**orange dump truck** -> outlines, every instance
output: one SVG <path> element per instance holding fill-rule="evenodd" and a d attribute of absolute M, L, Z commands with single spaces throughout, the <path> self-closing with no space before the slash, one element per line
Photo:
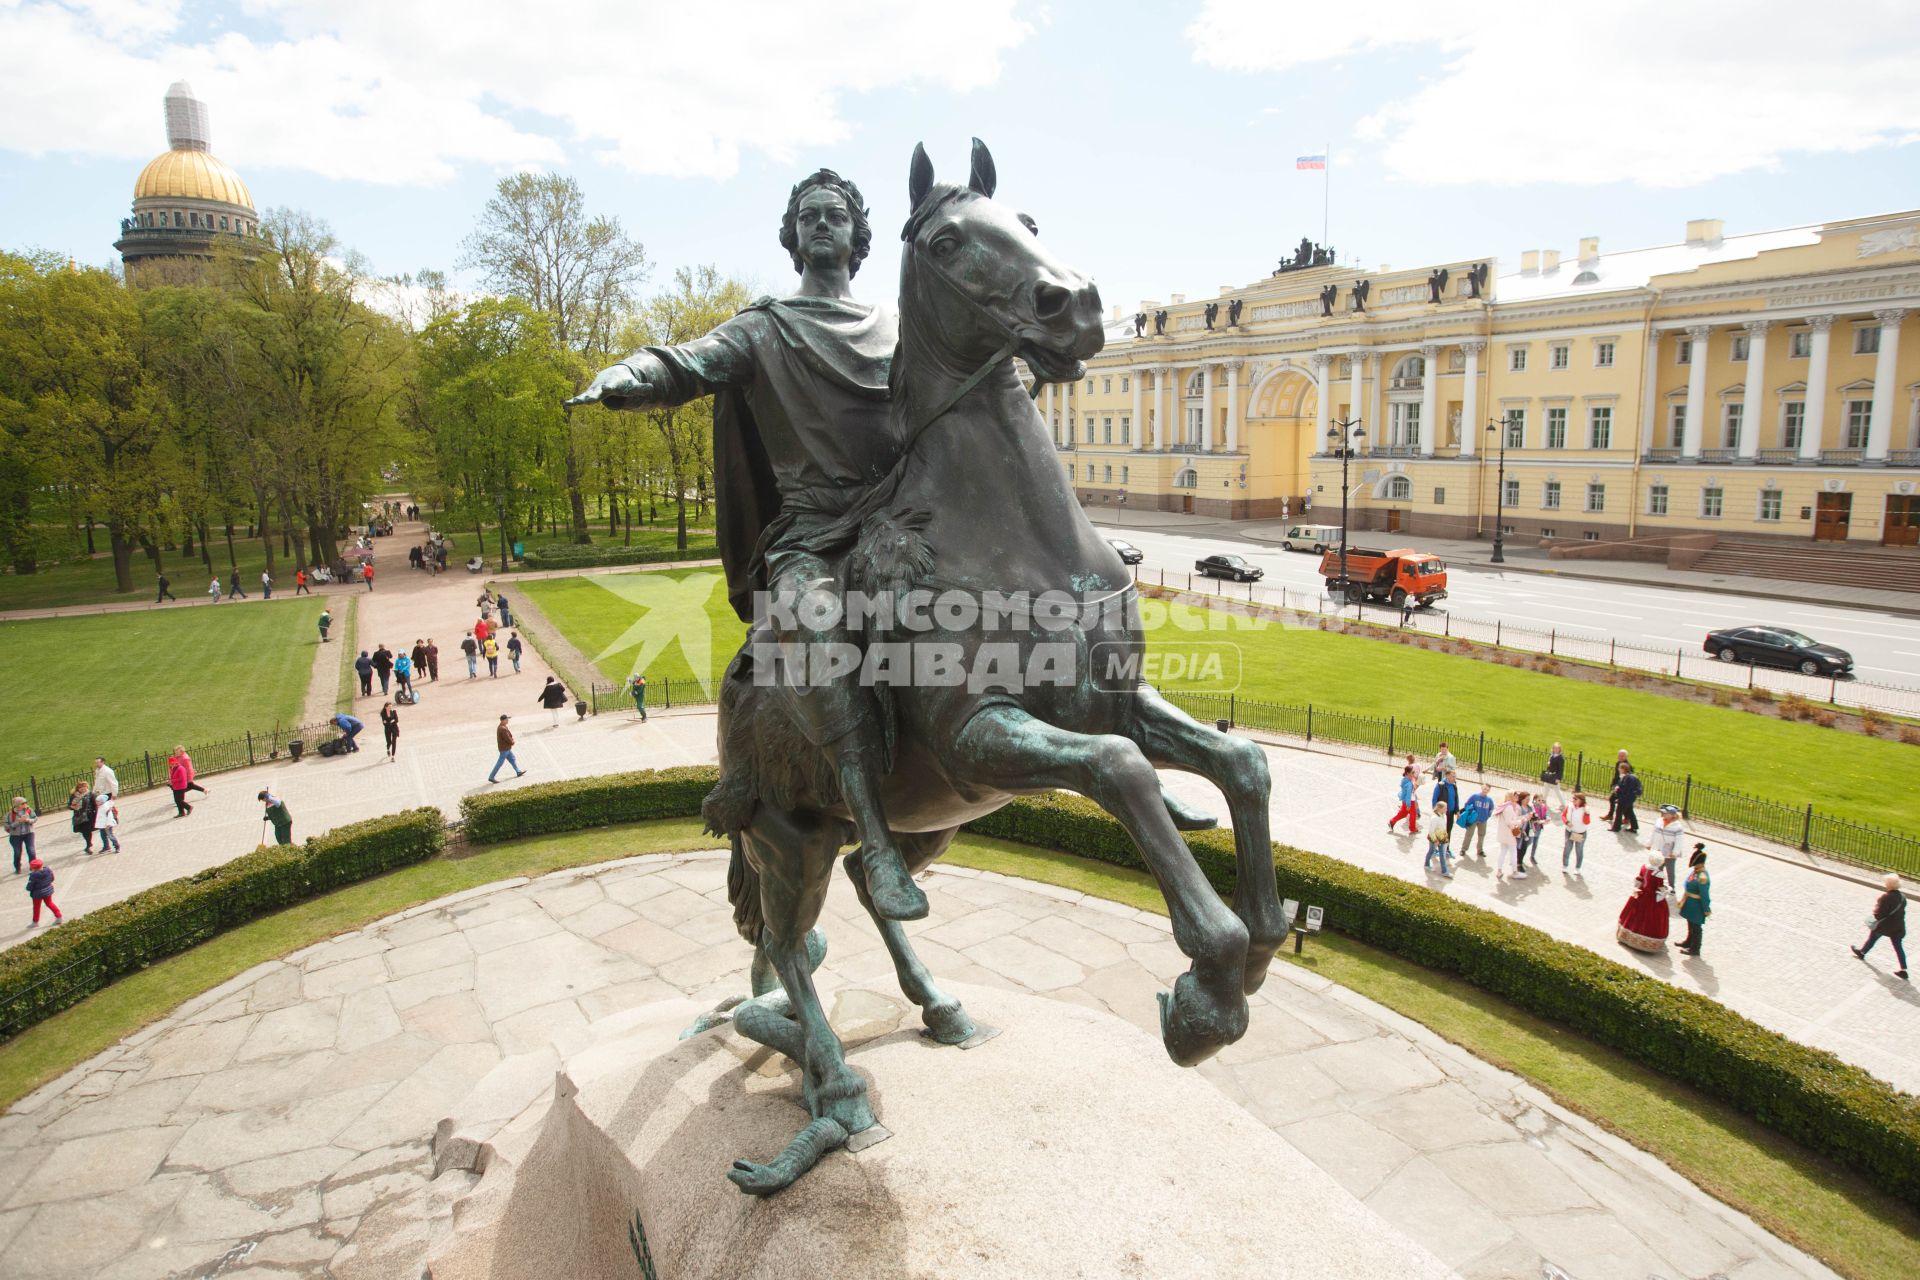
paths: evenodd
<path fill-rule="evenodd" d="M 1399 607 L 1410 599 L 1423 608 L 1447 596 L 1447 577 L 1444 562 L 1434 555 L 1411 548 L 1382 551 L 1351 547 L 1346 551 L 1346 576 L 1343 582 L 1339 549 L 1325 551 L 1320 567 L 1329 597 L 1383 601 Z"/>

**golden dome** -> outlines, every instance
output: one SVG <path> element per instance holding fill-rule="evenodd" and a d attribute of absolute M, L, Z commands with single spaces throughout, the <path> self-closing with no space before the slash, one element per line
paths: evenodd
<path fill-rule="evenodd" d="M 136 180 L 134 199 L 194 198 L 221 202 L 254 210 L 251 193 L 235 171 L 208 151 L 189 148 L 175 148 L 159 155 L 145 166 Z"/>

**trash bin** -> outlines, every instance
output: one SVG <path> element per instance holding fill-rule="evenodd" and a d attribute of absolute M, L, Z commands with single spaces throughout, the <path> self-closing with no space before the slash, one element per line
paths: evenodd
<path fill-rule="evenodd" d="M 1222 733 L 1226 733 L 1230 731 L 1231 723 L 1228 719 L 1216 719 L 1216 728 Z"/>
<path fill-rule="evenodd" d="M 301 759 L 305 748 L 305 741 L 298 739 L 288 741 L 287 748 L 291 760 L 297 762 Z"/>

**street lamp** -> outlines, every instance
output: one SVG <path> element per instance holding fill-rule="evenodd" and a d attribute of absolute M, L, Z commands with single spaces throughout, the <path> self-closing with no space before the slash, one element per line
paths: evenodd
<path fill-rule="evenodd" d="M 1488 422 L 1487 431 L 1491 434 L 1497 434 L 1499 443 L 1498 468 L 1496 494 L 1496 519 L 1490 563 L 1504 563 L 1503 539 L 1504 470 L 1506 446 L 1506 434 L 1497 420 Z"/>
<path fill-rule="evenodd" d="M 1330 426 L 1327 435 L 1330 448 L 1337 449 L 1342 465 L 1341 498 L 1341 539 L 1339 551 L 1339 580 L 1343 603 L 1348 593 L 1347 563 L 1348 545 L 1348 508 L 1350 493 L 1348 485 L 1348 470 L 1351 455 L 1358 442 L 1363 441 L 1366 435 L 1359 419 L 1337 421 Z"/>

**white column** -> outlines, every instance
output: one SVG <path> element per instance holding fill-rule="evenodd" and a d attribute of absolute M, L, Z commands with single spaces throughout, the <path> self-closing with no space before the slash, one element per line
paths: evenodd
<path fill-rule="evenodd" d="M 1430 457 L 1434 455 L 1438 430 L 1436 407 L 1437 402 L 1438 346 L 1425 345 L 1420 348 L 1423 364 L 1420 435 L 1419 445 L 1421 456 Z"/>
<path fill-rule="evenodd" d="M 1704 426 L 1707 412 L 1706 371 L 1710 330 L 1709 326 L 1694 326 L 1686 330 L 1691 343 L 1686 415 L 1682 445 L 1682 458 L 1696 460 L 1700 457 Z"/>
<path fill-rule="evenodd" d="M 1054 404 L 1054 383 L 1045 383 L 1042 389 L 1042 416 L 1047 422 L 1057 448 L 1060 442 L 1059 427 Z"/>
<path fill-rule="evenodd" d="M 1059 383 L 1064 424 L 1062 440 L 1067 447 L 1075 447 L 1078 441 L 1074 415 L 1074 392 L 1078 385 L 1076 381 Z"/>
<path fill-rule="evenodd" d="M 1211 453 L 1215 449 L 1213 436 L 1214 416 L 1214 366 L 1204 362 L 1200 367 L 1200 373 L 1202 380 L 1202 427 L 1200 435 L 1200 447 L 1202 451 Z"/>
<path fill-rule="evenodd" d="M 1869 461 L 1886 461 L 1891 444 L 1894 408 L 1896 368 L 1900 327 L 1907 312 L 1902 309 L 1877 311 L 1874 315 L 1880 326 L 1879 347 L 1875 365 L 1874 386 L 1865 459 Z"/>
<path fill-rule="evenodd" d="M 1171 381 L 1174 371 L 1171 366 L 1163 366 L 1156 372 L 1156 447 L 1163 451 L 1171 449 L 1180 439 L 1178 425 L 1169 423 L 1171 398 L 1169 394 Z"/>
<path fill-rule="evenodd" d="M 1131 416 L 1133 435 L 1133 447 L 1136 452 L 1147 449 L 1146 426 L 1142 411 L 1143 397 L 1142 379 L 1145 373 L 1144 369 L 1134 368 L 1130 373 L 1132 393 L 1131 408 Z"/>
<path fill-rule="evenodd" d="M 1465 381 L 1463 397 L 1462 424 L 1459 455 L 1463 457 L 1473 456 L 1481 429 L 1478 419 L 1478 386 L 1480 353 L 1486 345 L 1484 341 L 1472 341 L 1461 344 L 1465 353 Z"/>
<path fill-rule="evenodd" d="M 1241 361 L 1225 361 L 1225 387 L 1227 398 L 1227 414 L 1225 440 L 1225 450 L 1229 453 L 1236 453 L 1240 451 L 1239 428 L 1239 400 L 1237 374 L 1241 366 Z"/>
<path fill-rule="evenodd" d="M 1310 358 L 1316 383 L 1317 401 L 1316 425 L 1317 435 L 1312 452 L 1322 452 L 1328 448 L 1328 434 L 1331 428 L 1331 399 L 1330 356 L 1316 353 Z"/>
<path fill-rule="evenodd" d="M 1744 385 L 1741 429 L 1736 456 L 1747 461 L 1756 458 L 1764 422 L 1765 376 L 1767 334 L 1772 325 L 1772 321 L 1747 322 L 1745 329 L 1748 336 L 1748 358 Z"/>
<path fill-rule="evenodd" d="M 1798 456 L 1803 460 L 1818 460 L 1823 447 L 1825 411 L 1829 397 L 1828 378 L 1830 335 L 1833 318 L 1830 314 L 1810 317 L 1811 340 L 1806 385 L 1806 397 L 1802 439 Z"/>
<path fill-rule="evenodd" d="M 1647 346 L 1642 357 L 1643 372 L 1638 424 L 1639 453 L 1644 458 L 1656 445 L 1659 422 L 1656 395 L 1663 336 L 1659 330 L 1650 330 L 1647 337 Z"/>
<path fill-rule="evenodd" d="M 1350 357 L 1350 403 L 1347 421 L 1360 420 L 1364 415 L 1363 392 L 1365 356 L 1356 350 Z M 1379 435 L 1378 425 L 1368 420 L 1365 424 L 1371 438 L 1377 439 Z"/>

